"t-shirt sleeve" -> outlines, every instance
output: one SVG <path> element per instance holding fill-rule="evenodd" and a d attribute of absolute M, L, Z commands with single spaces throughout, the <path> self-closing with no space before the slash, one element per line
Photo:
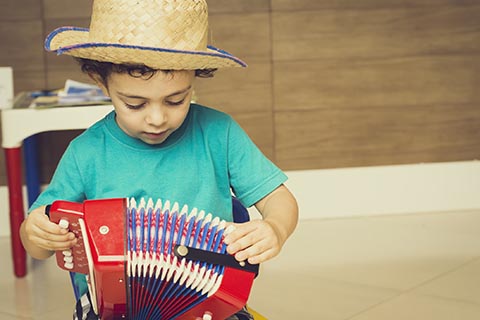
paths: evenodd
<path fill-rule="evenodd" d="M 231 187 L 235 195 L 242 203 L 245 207 L 250 207 L 273 191 L 287 180 L 287 176 L 262 153 L 245 132 L 236 122 L 232 120 L 228 134 L 228 168 L 230 177 Z"/>
<path fill-rule="evenodd" d="M 63 155 L 48 186 L 39 196 L 29 209 L 29 212 L 34 209 L 43 205 L 47 205 L 57 200 L 63 200 L 77 202 L 81 202 L 85 199 L 84 184 L 82 180 L 81 173 L 77 165 L 77 162 L 75 156 L 75 152 L 70 144 Z"/>

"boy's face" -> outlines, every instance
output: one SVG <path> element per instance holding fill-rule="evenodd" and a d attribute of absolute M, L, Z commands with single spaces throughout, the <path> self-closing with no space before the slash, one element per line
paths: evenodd
<path fill-rule="evenodd" d="M 149 79 L 136 78 L 124 73 L 112 73 L 108 79 L 108 89 L 101 82 L 97 82 L 103 90 L 112 100 L 116 113 L 116 120 L 120 128 L 131 137 L 137 138 L 149 144 L 159 144 L 163 142 L 176 130 L 181 126 L 188 113 L 193 89 L 194 71 L 176 71 L 168 73 L 158 71 Z"/>

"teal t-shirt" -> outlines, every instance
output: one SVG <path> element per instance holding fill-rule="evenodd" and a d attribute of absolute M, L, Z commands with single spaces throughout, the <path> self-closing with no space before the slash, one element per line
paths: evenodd
<path fill-rule="evenodd" d="M 116 124 L 114 111 L 110 113 L 72 141 L 62 157 L 51 181 L 32 206 L 31 210 L 42 205 L 46 205 L 58 200 L 81 202 L 87 199 L 124 198 L 149 199 L 176 202 L 182 207 L 187 204 L 190 209 L 196 208 L 232 222 L 232 191 L 245 207 L 252 206 L 287 180 L 286 175 L 276 166 L 264 156 L 238 124 L 227 114 L 193 103 L 184 122 L 164 143 L 157 145 L 149 145 L 138 139 L 130 137 Z M 82 293 L 86 292 L 85 278 L 77 277 Z"/>

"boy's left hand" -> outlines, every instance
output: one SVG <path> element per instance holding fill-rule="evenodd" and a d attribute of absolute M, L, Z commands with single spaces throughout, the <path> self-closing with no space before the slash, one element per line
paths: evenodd
<path fill-rule="evenodd" d="M 265 220 L 252 220 L 245 223 L 232 223 L 236 228 L 225 237 L 225 242 L 227 245 L 227 252 L 235 256 L 236 260 L 241 261 L 247 260 L 251 264 L 258 264 L 266 261 L 276 256 L 280 251 L 284 241 L 271 223 Z"/>

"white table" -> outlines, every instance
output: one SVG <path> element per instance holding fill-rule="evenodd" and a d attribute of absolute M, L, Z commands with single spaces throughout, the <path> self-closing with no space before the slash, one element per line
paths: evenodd
<path fill-rule="evenodd" d="M 22 277 L 26 275 L 26 253 L 20 241 L 20 226 L 24 219 L 25 211 L 23 203 L 22 188 L 22 165 L 21 148 L 24 140 L 32 135 L 43 132 L 52 131 L 83 129 L 87 128 L 110 112 L 114 108 L 110 105 L 97 105 L 93 106 L 86 106 L 64 107 L 37 109 L 26 108 L 12 109 L 5 109 L 1 110 L 2 114 L 1 120 L 2 126 L 2 146 L 5 151 L 7 182 L 9 197 L 10 223 L 12 251 L 14 267 L 14 272 L 17 277 Z"/>

